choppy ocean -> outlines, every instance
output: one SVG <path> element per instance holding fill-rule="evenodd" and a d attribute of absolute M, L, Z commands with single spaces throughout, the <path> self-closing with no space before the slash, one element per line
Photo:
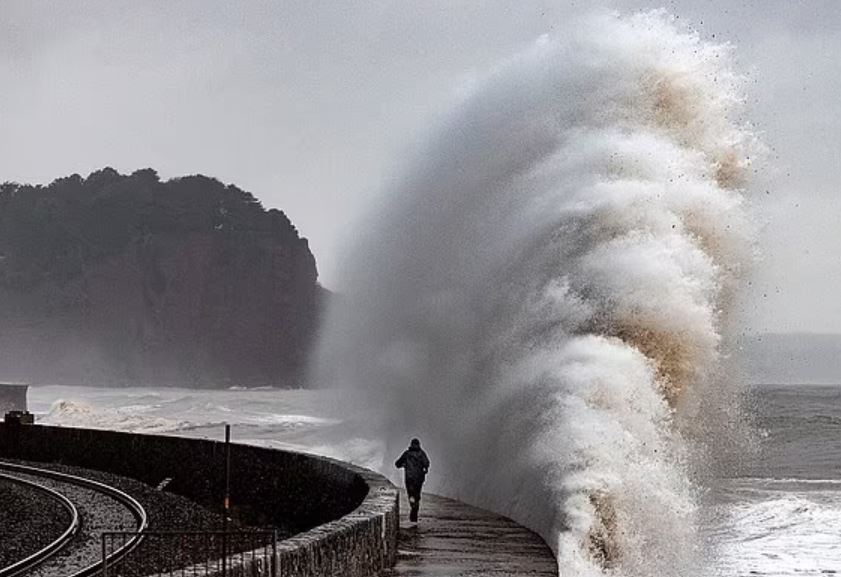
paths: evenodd
<path fill-rule="evenodd" d="M 773 576 L 809 576 L 841 573 L 841 386 L 776 385 L 756 387 L 750 393 L 750 410 L 758 430 L 759 448 L 756 455 L 742 463 L 734 478 L 721 481 L 712 498 L 713 510 L 707 530 L 718 548 L 715 575 L 730 576 L 756 575 Z"/>
<path fill-rule="evenodd" d="M 715 549 L 710 576 L 805 576 L 841 573 L 841 386 L 786 386 L 756 386 L 749 395 L 749 407 L 755 421 L 759 446 L 757 453 L 739 466 L 734 477 L 719 480 L 708 499 L 705 532 Z M 239 390 L 211 391 L 165 388 L 100 389 L 83 387 L 32 387 L 29 407 L 43 423 L 214 438 L 222 438 L 223 423 L 232 423 L 235 441 L 302 450 L 348 459 L 377 469 L 386 457 L 381 441 L 353 436 L 357 427 L 345 417 L 353 400 L 331 391 Z"/>

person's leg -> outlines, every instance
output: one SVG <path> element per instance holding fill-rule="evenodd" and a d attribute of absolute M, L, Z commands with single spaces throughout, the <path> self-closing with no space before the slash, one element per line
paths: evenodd
<path fill-rule="evenodd" d="M 420 486 L 413 484 L 407 484 L 407 491 L 410 508 L 410 522 L 417 522 L 418 516 L 420 497 Z"/>
<path fill-rule="evenodd" d="M 422 493 L 422 482 L 416 486 L 416 497 L 415 504 L 414 519 L 416 523 L 418 518 L 421 497 Z"/>

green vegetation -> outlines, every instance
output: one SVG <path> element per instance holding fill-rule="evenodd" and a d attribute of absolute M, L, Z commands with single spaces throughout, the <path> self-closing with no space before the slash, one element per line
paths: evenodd
<path fill-rule="evenodd" d="M 162 182 L 154 169 L 143 169 L 126 176 L 110 168 L 104 168 L 84 178 L 76 174 L 57 179 L 47 186 L 22 185 L 8 182 L 0 185 L 0 286 L 25 291 L 49 279 L 60 282 L 82 274 L 85 268 L 109 256 L 122 254 L 131 242 L 147 240 L 155 235 L 206 232 L 229 235 L 239 232 L 264 233 L 276 243 L 285 244 L 299 241 L 298 232 L 282 211 L 265 209 L 250 193 L 201 175 L 184 177 Z"/>

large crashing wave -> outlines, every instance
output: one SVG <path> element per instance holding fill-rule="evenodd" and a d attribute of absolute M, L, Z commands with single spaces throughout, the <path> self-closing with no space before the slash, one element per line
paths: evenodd
<path fill-rule="evenodd" d="M 722 388 L 717 375 L 727 314 L 752 247 L 741 194 L 752 138 L 737 123 L 740 81 L 729 69 L 729 49 L 677 28 L 662 11 L 632 16 L 599 15 L 579 24 L 562 39 L 543 37 L 523 53 L 500 65 L 461 101 L 401 179 L 388 190 L 387 200 L 351 253 L 343 282 L 347 293 L 331 311 L 322 335 L 316 378 L 363 390 L 372 409 L 371 424 L 389 443 L 389 454 L 396 455 L 411 434 L 420 436 L 433 459 L 430 489 L 505 513 L 541 533 L 557 553 L 563 575 L 689 575 L 697 559 L 696 498 L 691 471 L 699 431 L 715 429 Z"/>

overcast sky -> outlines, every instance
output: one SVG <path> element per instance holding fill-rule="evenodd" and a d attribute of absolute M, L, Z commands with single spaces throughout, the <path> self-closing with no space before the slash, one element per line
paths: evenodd
<path fill-rule="evenodd" d="M 77 1 L 0 0 L 0 181 L 47 183 L 60 175 L 86 174 L 107 164 L 123 172 L 153 166 L 164 178 L 202 172 L 253 192 L 266 206 L 284 209 L 310 243 L 319 264 L 322 283 L 336 290 L 339 249 L 353 233 L 353 221 L 373 202 L 384 178 L 393 173 L 401 155 L 478 74 L 544 33 L 557 29 L 592 2 L 419 0 L 414 2 L 366 1 L 93 0 Z M 841 3 L 833 1 L 756 0 L 752 2 L 695 0 L 656 3 L 624 1 L 601 4 L 625 12 L 664 6 L 707 37 L 736 44 L 740 69 L 752 77 L 749 112 L 773 153 L 754 187 L 764 260 L 748 300 L 747 320 L 751 330 L 841 332 L 841 105 Z"/>

